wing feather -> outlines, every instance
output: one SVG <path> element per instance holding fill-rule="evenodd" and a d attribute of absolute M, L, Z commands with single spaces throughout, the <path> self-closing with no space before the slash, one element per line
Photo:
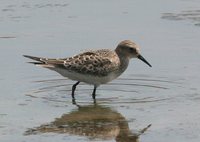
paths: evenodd
<path fill-rule="evenodd" d="M 101 49 L 103 50 L 89 51 L 85 52 L 75 56 L 67 58 L 53 59 L 49 58 L 33 57 L 35 56 L 23 55 L 26 57 L 34 60 L 37 62 L 29 62 L 38 65 L 55 70 L 59 69 L 63 69 L 72 72 L 76 72 L 82 74 L 87 74 L 99 76 L 105 76 L 114 71 L 118 69 L 119 65 L 118 66 L 119 62 L 115 60 L 119 59 L 115 56 L 118 56 L 112 51 L 105 49 Z"/>
<path fill-rule="evenodd" d="M 68 58 L 64 61 L 64 65 L 68 71 L 76 72 L 84 74 L 87 74 L 99 76 L 105 76 L 117 69 L 117 67 L 110 58 L 110 57 L 106 55 L 98 54 L 98 52 L 86 52 L 81 54 L 80 54 L 70 58 Z"/>

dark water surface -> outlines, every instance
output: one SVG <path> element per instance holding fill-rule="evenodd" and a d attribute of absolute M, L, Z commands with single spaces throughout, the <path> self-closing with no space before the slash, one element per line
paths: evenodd
<path fill-rule="evenodd" d="M 151 1 L 137 0 L 133 1 L 129 0 L 121 1 L 94 1 L 90 0 L 82 1 L 63 0 L 57 1 L 44 1 L 40 0 L 30 1 L 23 0 L 19 1 L 8 0 L 0 2 L 0 58 L 1 62 L 0 79 L 0 141 L 5 142 L 19 142 L 46 141 L 50 142 L 61 141 L 79 141 L 83 142 L 88 141 L 105 141 L 132 142 L 136 141 L 145 142 L 167 142 L 172 141 L 179 142 L 195 142 L 200 141 L 200 78 L 199 74 L 200 68 L 200 44 L 199 40 L 200 34 L 200 2 L 197 0 L 175 0 L 163 1 L 157 0 Z M 97 91 L 97 101 L 94 105 L 91 95 L 93 87 L 83 83 L 78 86 L 76 94 L 77 99 L 76 104 L 72 104 L 71 97 L 71 87 L 74 82 L 63 78 L 59 74 L 25 63 L 29 61 L 21 56 L 27 54 L 54 58 L 71 56 L 82 51 L 89 49 L 109 48 L 114 49 L 119 42 L 125 39 L 129 39 L 133 40 L 141 46 L 142 55 L 154 66 L 150 68 L 142 62 L 138 60 L 132 60 L 129 67 L 125 73 L 116 80 L 106 85 L 100 86 Z"/>

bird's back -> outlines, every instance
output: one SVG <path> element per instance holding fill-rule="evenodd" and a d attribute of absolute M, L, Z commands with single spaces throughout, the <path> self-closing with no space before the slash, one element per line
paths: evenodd
<path fill-rule="evenodd" d="M 70 71 L 79 73 L 84 74 L 99 76 L 105 76 L 114 71 L 118 69 L 119 64 L 119 60 L 117 54 L 113 51 L 106 49 L 102 49 L 100 50 L 91 50 L 80 54 L 69 58 L 65 58 L 64 63 L 65 68 Z"/>

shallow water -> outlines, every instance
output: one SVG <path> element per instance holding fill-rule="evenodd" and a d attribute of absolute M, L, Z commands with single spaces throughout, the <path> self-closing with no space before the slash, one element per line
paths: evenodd
<path fill-rule="evenodd" d="M 154 2 L 141 0 L 112 1 L 95 1 L 87 0 L 83 2 L 81 1 L 63 0 L 54 2 L 37 0 L 32 2 L 7 0 L 0 2 L 0 50 L 1 67 L 0 74 L 0 98 L 0 140 L 4 142 L 17 141 L 15 142 L 34 141 L 79 141 L 83 142 L 88 141 L 126 141 L 155 142 L 181 141 L 182 142 L 196 142 L 200 140 L 200 92 L 200 78 L 199 74 L 200 68 L 199 60 L 200 50 L 200 41 L 199 15 L 200 6 L 198 0 L 173 0 L 165 1 L 155 0 Z M 71 87 L 74 82 L 64 78 L 54 72 L 27 64 L 28 60 L 22 57 L 23 54 L 48 57 L 67 57 L 88 49 L 108 48 L 114 49 L 118 42 L 125 39 L 129 39 L 133 40 L 141 46 L 141 54 L 154 66 L 150 68 L 142 62 L 138 60 L 132 60 L 129 67 L 125 73 L 116 80 L 106 85 L 100 86 L 97 91 L 97 101 L 94 105 L 91 95 L 93 87 L 83 83 L 77 87 L 76 98 L 76 104 L 72 104 L 70 93 Z"/>

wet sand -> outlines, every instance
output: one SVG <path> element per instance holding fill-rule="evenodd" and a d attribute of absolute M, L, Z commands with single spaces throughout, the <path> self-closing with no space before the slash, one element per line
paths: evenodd
<path fill-rule="evenodd" d="M 113 1 L 94 1 L 86 0 L 84 3 L 80 1 L 68 1 L 50 2 L 37 0 L 33 2 L 8 0 L 0 3 L 0 27 L 1 31 L 0 36 L 0 57 L 1 61 L 0 80 L 0 98 L 0 141 L 5 142 L 13 141 L 18 142 L 46 141 L 50 142 L 57 141 L 78 141 L 82 142 L 91 141 L 102 141 L 109 142 L 114 141 L 167 142 L 171 141 L 192 142 L 196 142 L 200 140 L 200 110 L 200 94 L 199 57 L 200 53 L 199 2 L 194 0 L 179 0 L 162 2 L 158 0 L 154 2 L 150 2 L 138 0 L 134 1 L 129 0 L 119 2 Z M 142 62 L 138 60 L 132 60 L 126 72 L 116 80 L 106 85 L 100 86 L 97 91 L 97 101 L 94 105 L 91 95 L 93 87 L 83 83 L 78 86 L 76 94 L 76 104 L 72 104 L 71 97 L 71 87 L 74 82 L 64 78 L 58 74 L 48 70 L 25 63 L 29 61 L 21 56 L 24 54 L 56 58 L 59 57 L 68 57 L 85 50 L 104 48 L 114 49 L 118 42 L 125 39 L 131 39 L 140 45 L 144 57 L 154 66 L 151 69 Z"/>

